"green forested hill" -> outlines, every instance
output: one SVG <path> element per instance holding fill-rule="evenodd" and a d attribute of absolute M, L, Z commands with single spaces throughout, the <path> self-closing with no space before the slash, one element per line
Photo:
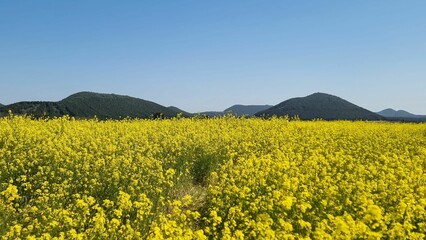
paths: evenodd
<path fill-rule="evenodd" d="M 279 104 L 264 111 L 259 112 L 254 115 L 259 116 L 283 116 L 287 115 L 290 117 L 297 116 L 301 119 L 306 120 L 316 119 L 318 118 L 328 120 L 384 120 L 384 117 L 360 107 L 345 100 L 335 96 L 323 93 L 316 93 L 309 96 L 289 99 Z"/>
<path fill-rule="evenodd" d="M 59 116 L 68 115 L 80 118 L 90 118 L 95 116 L 101 119 L 116 119 L 128 117 L 146 118 L 154 116 L 159 116 L 172 117 L 176 116 L 178 112 L 153 102 L 137 98 L 127 96 L 112 94 L 107 94 L 88 92 L 79 92 L 68 97 L 58 102 L 20 102 L 5 106 L 0 108 L 0 114 L 5 115 L 10 110 L 15 114 L 27 114 L 39 117 L 44 115 L 51 116 Z"/>

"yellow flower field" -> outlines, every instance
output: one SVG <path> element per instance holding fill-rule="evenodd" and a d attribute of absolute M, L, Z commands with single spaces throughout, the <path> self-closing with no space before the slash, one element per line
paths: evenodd
<path fill-rule="evenodd" d="M 28 117 L 12 116 L 0 119 L 0 239 L 426 239 L 426 124 L 334 121 L 290 121 L 285 118 L 274 118 L 267 120 L 229 117 L 210 119 L 127 120 L 119 121 L 78 120 L 66 117 L 46 120 L 33 120 Z"/>

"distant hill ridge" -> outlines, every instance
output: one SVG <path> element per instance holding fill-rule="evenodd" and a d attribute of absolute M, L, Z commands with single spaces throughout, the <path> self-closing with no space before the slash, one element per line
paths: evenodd
<path fill-rule="evenodd" d="M 68 97 L 58 102 L 21 102 L 1 107 L 0 110 L 0 114 L 4 115 L 10 110 L 16 114 L 27 114 L 39 117 L 44 115 L 51 116 L 59 116 L 68 115 L 81 118 L 90 118 L 95 116 L 101 119 L 116 119 L 128 117 L 147 118 L 154 115 L 161 115 L 167 117 L 172 117 L 177 115 L 178 113 L 168 108 L 153 102 L 137 98 L 122 95 L 87 92 L 79 92 Z"/>
<path fill-rule="evenodd" d="M 252 116 L 256 113 L 267 109 L 273 106 L 271 105 L 244 105 L 238 104 L 230 107 L 222 111 L 210 111 L 202 112 L 199 114 L 212 117 L 217 116 L 225 116 L 223 115 L 231 114 L 237 116 Z"/>
<path fill-rule="evenodd" d="M 223 111 L 207 111 L 203 112 L 200 112 L 195 114 L 195 115 L 199 115 L 204 116 L 204 115 L 210 117 L 218 117 L 226 115 L 227 114 Z"/>
<path fill-rule="evenodd" d="M 385 109 L 379 112 L 376 112 L 380 115 L 386 117 L 406 117 L 410 118 L 425 117 L 425 116 L 420 115 L 416 115 L 403 110 L 399 110 L 397 111 L 391 108 L 387 108 L 389 109 Z"/>
<path fill-rule="evenodd" d="M 413 114 L 403 110 L 399 110 L 397 111 L 391 108 L 387 108 L 389 109 L 385 109 L 379 112 L 376 112 L 380 115 L 384 117 L 388 120 L 395 121 L 403 121 L 418 122 L 422 122 L 426 121 L 426 115 L 419 115 Z"/>
<path fill-rule="evenodd" d="M 193 114 L 190 113 L 180 109 L 178 107 L 172 106 L 171 106 L 167 107 L 167 108 L 177 113 L 181 113 L 184 117 L 191 117 Z"/>
<path fill-rule="evenodd" d="M 174 106 L 166 107 L 153 102 L 133 97 L 123 95 L 87 92 L 80 92 L 71 95 L 57 102 L 45 101 L 30 101 L 20 102 L 4 106 L 0 104 L 0 116 L 7 116 L 10 109 L 14 114 L 24 114 L 31 115 L 35 117 L 46 116 L 59 116 L 68 115 L 80 118 L 91 118 L 95 116 L 101 119 L 119 119 L 129 117 L 133 118 L 166 117 L 174 117 L 181 113 L 185 117 L 190 117 L 194 115 L 184 111 Z M 222 111 L 214 112 L 201 112 L 200 115 L 215 116 L 222 116 L 226 114 L 232 114 L 238 116 L 254 116 L 269 117 L 274 115 L 279 116 L 283 116 L 287 115 L 290 117 L 297 116 L 303 120 L 319 119 L 330 120 L 380 120 L 417 122 L 426 121 L 426 116 L 412 114 L 402 110 L 396 111 L 392 109 L 386 109 L 377 113 L 374 113 L 336 96 L 323 93 L 315 93 L 308 96 L 289 99 L 274 106 L 268 105 L 234 105 Z"/>
<path fill-rule="evenodd" d="M 274 107 L 271 105 L 234 105 L 224 110 L 225 113 L 230 113 L 240 116 L 244 115 L 251 116 L 258 112 L 263 111 L 272 107 Z"/>
<path fill-rule="evenodd" d="M 255 114 L 257 116 L 283 116 L 287 115 L 290 117 L 297 116 L 303 120 L 321 119 L 328 120 L 384 120 L 384 117 L 360 107 L 336 96 L 323 93 L 315 93 L 305 97 L 293 98 L 282 102 L 275 106 Z"/>

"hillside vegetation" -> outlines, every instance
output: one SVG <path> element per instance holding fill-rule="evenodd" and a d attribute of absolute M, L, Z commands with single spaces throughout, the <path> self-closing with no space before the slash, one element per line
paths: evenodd
<path fill-rule="evenodd" d="M 156 116 L 175 117 L 178 113 L 173 110 L 153 102 L 127 96 L 112 94 L 104 94 L 88 92 L 81 92 L 72 95 L 58 102 L 21 102 L 13 104 L 0 108 L 0 114 L 7 115 L 10 109 L 15 114 L 25 114 L 32 115 L 36 117 L 45 116 L 62 116 L 67 115 L 82 118 L 92 118 L 95 116 L 100 119 L 117 119 L 129 117 L 134 118 L 146 118 Z"/>
<path fill-rule="evenodd" d="M 87 117 L 91 117 L 95 115 L 100 118 L 116 118 L 133 117 L 146 118 L 152 115 L 161 113 L 168 117 L 176 116 L 176 112 L 172 110 L 153 102 L 127 96 L 111 94 L 104 94 L 85 92 L 81 92 L 67 97 L 58 103 L 65 106 L 70 113 L 71 116 Z"/>
<path fill-rule="evenodd" d="M 245 115 L 247 116 L 251 116 L 258 112 L 263 111 L 273 106 L 271 105 L 234 105 L 224 110 L 224 113 L 229 113 L 233 114 L 237 116 L 241 116 Z"/>
<path fill-rule="evenodd" d="M 426 116 L 412 114 L 402 110 L 396 111 L 392 109 L 386 109 L 378 113 L 374 113 L 336 96 L 322 93 L 316 93 L 305 97 L 293 98 L 282 102 L 274 106 L 270 105 L 234 105 L 222 111 L 209 111 L 192 114 L 173 106 L 165 107 L 159 104 L 149 101 L 137 98 L 122 95 L 87 92 L 81 92 L 72 95 L 58 102 L 50 102 L 34 101 L 20 102 L 4 106 L 0 106 L 0 116 L 8 116 L 10 111 L 15 114 L 19 115 L 24 114 L 36 117 L 58 117 L 67 115 L 79 118 L 92 118 L 96 116 L 99 119 L 123 119 L 127 117 L 134 118 L 170 118 L 178 115 L 184 117 L 219 117 L 227 115 L 254 117 L 290 116 L 290 118 L 297 117 L 303 120 L 323 119 L 326 120 L 363 120 L 374 121 L 383 120 L 409 122 L 422 122 L 426 121 Z"/>
<path fill-rule="evenodd" d="M 185 111 L 177 107 L 173 106 L 169 106 L 168 109 L 169 109 L 177 113 L 179 113 L 183 115 L 181 116 L 188 117 L 192 117 L 193 115 L 194 114 Z"/>
<path fill-rule="evenodd" d="M 264 111 L 259 112 L 254 115 L 259 116 L 264 116 L 268 117 L 273 116 L 287 116 L 292 117 L 297 116 L 303 120 L 321 119 L 328 120 L 384 120 L 385 118 L 377 114 L 360 107 L 336 96 L 322 93 L 316 93 L 305 97 L 293 98 L 285 101 Z"/>
<path fill-rule="evenodd" d="M 238 105 L 238 104 L 230 107 L 222 111 L 207 111 L 199 113 L 199 115 L 211 117 L 218 117 L 228 115 L 240 116 L 244 116 L 249 117 L 254 116 L 255 113 L 265 110 L 273 106 L 271 105 Z"/>
<path fill-rule="evenodd" d="M 384 117 L 388 120 L 393 121 L 399 121 L 418 122 L 425 122 L 426 120 L 426 116 L 424 115 L 419 115 L 413 114 L 403 110 L 399 110 L 397 111 L 393 109 L 389 108 L 378 112 L 378 114 Z"/>

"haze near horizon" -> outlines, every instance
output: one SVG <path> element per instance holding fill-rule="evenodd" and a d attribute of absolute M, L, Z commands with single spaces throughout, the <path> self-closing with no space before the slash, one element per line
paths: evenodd
<path fill-rule="evenodd" d="M 173 105 L 190 112 L 213 110 L 220 111 L 235 104 L 277 104 L 289 98 L 306 96 L 315 92 L 323 92 L 335 95 L 375 112 L 388 108 L 401 109 L 417 114 L 426 114 L 426 80 L 426 38 L 424 10 L 426 6 L 424 1 L 356 1 L 351 2 L 331 1 L 219 1 L 211 2 L 189 1 L 164 1 L 158 2 L 118 1 L 2 1 L 0 7 L 0 104 L 6 104 L 29 100 L 58 101 L 73 93 L 83 91 L 122 94 L 153 101 L 166 106 Z"/>

